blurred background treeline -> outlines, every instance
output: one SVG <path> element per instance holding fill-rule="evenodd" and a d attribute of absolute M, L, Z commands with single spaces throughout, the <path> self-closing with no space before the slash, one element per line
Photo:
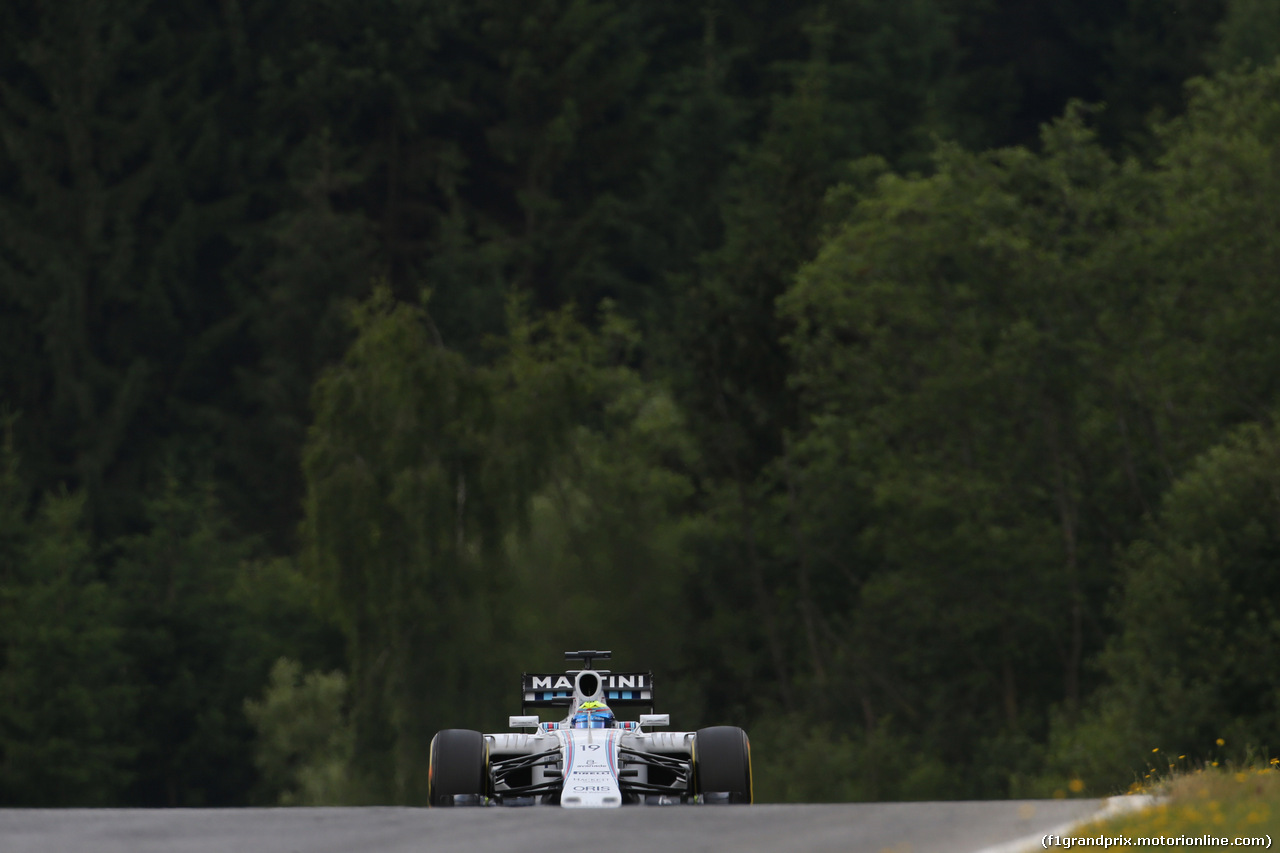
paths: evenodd
<path fill-rule="evenodd" d="M 615 669 L 652 668 L 678 728 L 730 722 L 750 729 L 762 799 L 1048 796 L 1080 778 L 1094 794 L 1127 784 L 1154 749 L 1201 755 L 1217 740 L 1262 751 L 1280 740 L 1280 206 L 1280 6 L 1270 0 L 644 0 L 13 0 L 0 6 L 0 797 L 5 806 L 423 802 L 429 738 L 438 727 L 501 728 L 518 706 L 517 675 L 560 667 L 564 648 L 613 648 Z"/>

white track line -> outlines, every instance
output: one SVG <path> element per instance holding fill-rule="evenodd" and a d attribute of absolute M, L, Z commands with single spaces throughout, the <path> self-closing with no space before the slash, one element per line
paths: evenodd
<path fill-rule="evenodd" d="M 1157 804 L 1158 798 L 1148 795 L 1125 795 L 1108 798 L 1105 804 L 1093 815 L 1032 835 L 979 850 L 974 853 L 1028 853 L 1028 851 L 1042 849 L 1042 839 L 1047 835 L 1065 836 L 1082 826 L 1098 820 L 1106 819 L 1130 812 L 1145 809 Z"/>

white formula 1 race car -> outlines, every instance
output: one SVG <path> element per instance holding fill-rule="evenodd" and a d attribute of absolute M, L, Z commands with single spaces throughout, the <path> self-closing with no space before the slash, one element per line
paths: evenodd
<path fill-rule="evenodd" d="M 751 804 L 753 797 L 749 740 L 741 728 L 720 725 L 691 732 L 656 732 L 651 729 L 669 726 L 668 714 L 653 714 L 653 678 L 650 672 L 615 673 L 592 668 L 592 661 L 611 657 L 608 651 L 565 652 L 567 660 L 582 660 L 584 669 L 552 674 L 523 674 L 523 715 L 509 717 L 510 728 L 532 730 L 526 733 L 483 734 L 474 730 L 450 729 L 437 732 L 430 745 L 429 800 L 431 806 L 476 805 L 558 805 L 565 808 L 614 808 L 626 804 L 724 803 Z M 568 707 L 568 715 L 558 722 L 543 722 L 538 715 L 526 715 L 530 707 Z M 613 707 L 648 706 L 650 713 L 639 715 L 638 721 L 621 721 L 614 716 Z"/>

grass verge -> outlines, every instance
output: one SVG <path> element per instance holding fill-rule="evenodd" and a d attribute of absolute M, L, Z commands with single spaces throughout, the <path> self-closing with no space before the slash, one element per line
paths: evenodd
<path fill-rule="evenodd" d="M 1280 774 L 1274 765 L 1238 768 L 1210 767 L 1176 773 L 1144 788 L 1141 792 L 1155 795 L 1160 800 L 1156 806 L 1078 827 L 1070 836 L 1075 839 L 1090 839 L 1102 836 L 1118 838 L 1225 838 L 1229 847 L 1238 839 L 1268 838 L 1263 849 L 1270 848 L 1270 840 L 1280 841 Z M 1183 845 L 1186 849 L 1222 846 L 1211 843 L 1207 845 Z"/>

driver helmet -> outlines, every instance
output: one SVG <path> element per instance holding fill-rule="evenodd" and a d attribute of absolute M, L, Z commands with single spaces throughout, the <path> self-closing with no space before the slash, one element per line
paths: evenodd
<path fill-rule="evenodd" d="M 615 716 L 605 703 L 598 701 L 588 701 L 580 705 L 572 720 L 572 727 L 576 729 L 588 728 L 593 729 L 613 728 L 615 724 Z"/>

